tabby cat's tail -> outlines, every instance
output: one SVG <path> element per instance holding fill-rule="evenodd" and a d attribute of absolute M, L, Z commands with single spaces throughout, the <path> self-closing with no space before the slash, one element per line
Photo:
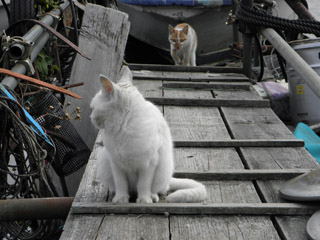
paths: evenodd
<path fill-rule="evenodd" d="M 176 203 L 181 202 L 189 203 L 194 202 L 200 202 L 206 199 L 206 193 L 207 195 L 206 189 L 204 185 L 191 179 L 190 179 L 171 178 L 169 185 L 169 190 L 172 191 L 176 191 L 167 196 L 167 201 Z"/>

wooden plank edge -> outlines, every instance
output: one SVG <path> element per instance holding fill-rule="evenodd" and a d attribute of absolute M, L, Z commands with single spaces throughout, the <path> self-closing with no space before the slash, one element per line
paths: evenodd
<path fill-rule="evenodd" d="M 234 147 L 304 147 L 304 141 L 300 139 L 232 139 L 228 140 L 221 140 L 203 141 L 199 141 L 193 140 L 195 141 L 174 140 L 174 147 L 178 148 L 179 147 Z"/>
<path fill-rule="evenodd" d="M 140 64 L 130 63 L 128 65 L 131 70 L 140 70 L 161 71 L 182 72 L 199 72 L 220 73 L 243 73 L 243 72 L 242 68 L 238 67 L 220 67 L 200 66 L 184 66 L 168 65 L 148 64 Z"/>
<path fill-rule="evenodd" d="M 195 77 L 184 78 L 178 77 L 158 76 L 147 76 L 133 75 L 133 80 L 139 80 L 158 81 L 167 81 L 186 82 L 250 82 L 250 79 L 246 78 L 247 77 L 228 76 L 224 76 L 204 77 L 199 77 L 195 78 Z"/>
<path fill-rule="evenodd" d="M 96 203 L 88 202 L 90 203 L 74 202 L 71 211 L 74 214 L 160 214 L 162 215 L 167 213 L 169 214 L 184 215 L 287 215 L 285 216 L 294 215 L 310 215 L 320 209 L 320 206 L 315 204 L 282 203 L 163 203 L 141 204 L 133 203 L 123 204 L 101 203 Z"/>
<path fill-rule="evenodd" d="M 221 90 L 219 89 L 228 90 L 240 90 L 238 89 L 249 91 L 251 86 L 251 84 L 249 83 L 197 83 L 177 82 L 173 82 L 167 83 L 168 82 L 164 83 L 163 84 L 162 88 L 171 88 L 179 90 L 179 88 L 187 88 L 199 90 L 204 90 L 208 89 L 213 90 Z"/>
<path fill-rule="evenodd" d="M 179 178 L 189 178 L 204 181 L 222 180 L 227 181 L 227 180 L 231 181 L 235 180 L 237 181 L 241 180 L 241 181 L 264 180 L 288 180 L 298 176 L 302 174 L 311 172 L 313 169 L 238 169 L 222 169 L 224 170 L 219 170 L 203 172 L 203 171 L 199 172 L 195 171 L 175 171 L 174 177 Z"/>
<path fill-rule="evenodd" d="M 270 101 L 267 99 L 239 100 L 241 99 L 197 99 L 179 98 L 175 98 L 155 97 L 149 97 L 145 99 L 157 105 L 183 106 L 197 106 L 218 107 L 242 107 L 261 108 L 265 108 L 270 107 Z"/>

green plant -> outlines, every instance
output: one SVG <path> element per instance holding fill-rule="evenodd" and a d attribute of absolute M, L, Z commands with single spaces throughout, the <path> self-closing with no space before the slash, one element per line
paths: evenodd
<path fill-rule="evenodd" d="M 51 10 L 51 9 L 56 8 L 58 7 L 61 1 L 57 0 L 35 0 L 35 6 L 37 9 L 40 5 L 41 6 L 41 10 L 43 14 L 44 13 Z"/>
<path fill-rule="evenodd" d="M 60 70 L 58 66 L 54 64 L 54 58 L 51 57 L 46 54 L 44 50 L 42 50 L 38 55 L 35 61 L 36 66 L 39 73 L 39 76 L 41 80 L 43 80 L 48 81 L 49 79 L 55 72 L 56 71 L 60 72 Z"/>

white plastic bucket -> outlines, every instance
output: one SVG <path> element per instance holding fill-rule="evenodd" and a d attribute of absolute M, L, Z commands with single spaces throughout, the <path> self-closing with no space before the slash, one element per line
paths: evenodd
<path fill-rule="evenodd" d="M 319 65 L 320 63 L 320 38 L 314 38 L 316 39 L 311 39 L 299 40 L 291 42 L 290 43 L 290 44 L 295 51 L 310 65 Z"/>
<path fill-rule="evenodd" d="M 303 122 L 310 125 L 313 124 L 320 123 L 320 100 L 318 97 L 307 84 L 304 79 L 299 76 L 290 65 L 290 62 L 288 62 L 287 69 L 287 74 L 289 86 L 290 107 L 290 111 L 293 124 L 296 124 L 300 122 Z M 293 48 L 312 68 L 316 72 L 320 75 L 320 37 L 315 39 L 299 40 L 290 43 Z"/>
<path fill-rule="evenodd" d="M 290 66 L 287 70 L 287 73 L 289 85 L 290 111 L 293 124 L 296 124 L 300 122 L 303 122 L 307 124 L 313 124 L 320 123 L 320 100 L 318 97 L 307 84 L 304 79 L 302 79 Z M 320 65 L 311 66 L 320 76 Z"/>

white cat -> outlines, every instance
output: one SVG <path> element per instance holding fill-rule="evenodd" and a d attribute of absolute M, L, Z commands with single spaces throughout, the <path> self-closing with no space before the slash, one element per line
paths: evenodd
<path fill-rule="evenodd" d="M 185 23 L 181 23 L 174 27 L 170 25 L 168 26 L 169 33 L 170 51 L 171 55 L 175 62 L 175 65 L 196 66 L 196 58 L 197 40 L 197 36 L 195 31 L 189 24 Z"/>
<path fill-rule="evenodd" d="M 190 179 L 178 179 L 172 177 L 174 171 L 173 154 L 173 144 L 169 128 L 162 114 L 158 108 L 150 102 L 146 100 L 132 84 L 132 74 L 129 68 L 125 66 L 122 69 L 119 82 L 116 84 L 101 75 L 100 80 L 102 88 L 93 98 L 90 106 L 93 110 L 90 116 L 92 122 L 97 128 L 102 129 L 102 137 L 104 145 L 104 149 L 101 153 L 98 159 L 98 175 L 108 184 L 110 192 L 116 192 L 112 202 L 117 203 L 129 203 L 129 194 L 133 192 L 137 193 L 136 203 L 147 203 L 158 202 L 159 198 L 158 194 L 164 194 L 169 190 L 177 190 L 167 196 L 167 202 L 198 202 L 206 199 L 206 190 L 203 184 Z"/>

